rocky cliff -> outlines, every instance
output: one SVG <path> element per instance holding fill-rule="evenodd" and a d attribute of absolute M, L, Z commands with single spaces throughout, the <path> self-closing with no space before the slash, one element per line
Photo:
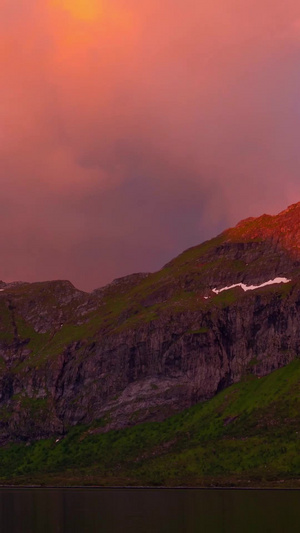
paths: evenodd
<path fill-rule="evenodd" d="M 186 251 L 155 274 L 135 274 L 115 281 L 109 285 L 90 294 L 78 291 L 67 281 L 35 283 L 0 284 L 0 441 L 35 439 L 64 433 L 75 424 L 88 423 L 98 431 L 128 426 L 144 420 L 161 420 L 170 414 L 213 396 L 218 391 L 252 373 L 261 376 L 287 364 L 298 356 L 300 349 L 300 203 L 273 217 L 266 215 L 256 219 L 247 219 L 213 239 Z"/>

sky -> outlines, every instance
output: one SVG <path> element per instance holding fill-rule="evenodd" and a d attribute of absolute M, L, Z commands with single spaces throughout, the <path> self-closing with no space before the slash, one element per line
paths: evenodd
<path fill-rule="evenodd" d="M 133 272 L 157 270 L 183 250 L 214 236 L 244 218 L 265 213 L 274 214 L 300 199 L 300 4 L 298 0 L 213 0 L 207 1 L 189 0 L 0 0 L 0 250 L 0 279 L 31 281 L 69 279 L 76 287 L 88 291 Z"/>

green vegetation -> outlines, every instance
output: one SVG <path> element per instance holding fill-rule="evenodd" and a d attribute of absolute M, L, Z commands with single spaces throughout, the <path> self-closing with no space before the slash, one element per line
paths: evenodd
<path fill-rule="evenodd" d="M 226 307 L 230 305 L 235 303 L 239 298 L 244 296 L 244 292 L 240 287 L 236 287 L 229 290 L 226 290 L 221 292 L 215 296 L 214 297 L 213 304 L 218 307 Z"/>
<path fill-rule="evenodd" d="M 160 423 L 145 423 L 124 430 L 101 433 L 102 419 L 90 426 L 78 426 L 71 429 L 64 438 L 43 440 L 29 444 L 14 444 L 0 448 L 0 483 L 72 484 L 133 485 L 173 486 L 178 485 L 207 486 L 299 486 L 300 475 L 300 360 L 296 360 L 287 366 L 261 379 L 252 376 L 226 389 L 209 401 L 197 405 Z M 41 410 L 43 401 L 35 407 Z"/>
<path fill-rule="evenodd" d="M 225 238 L 223 234 L 218 236 L 205 242 L 200 245 L 192 247 L 188 249 L 181 254 L 166 265 L 164 269 L 165 271 L 166 267 L 174 269 L 176 267 L 180 267 L 191 264 L 200 259 L 207 254 L 213 251 L 216 247 L 220 245 L 224 242 Z"/>

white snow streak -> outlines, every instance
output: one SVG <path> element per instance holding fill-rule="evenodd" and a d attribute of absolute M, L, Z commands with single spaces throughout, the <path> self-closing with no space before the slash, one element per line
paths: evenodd
<path fill-rule="evenodd" d="M 236 287 L 240 287 L 245 291 L 254 290 L 270 285 L 276 284 L 287 283 L 291 281 L 290 279 L 277 277 L 276 279 L 270 280 L 259 285 L 249 285 L 249 286 L 243 283 L 240 283 L 218 289 L 215 288 L 211 290 L 216 294 L 218 294 L 224 291 L 229 290 Z"/>

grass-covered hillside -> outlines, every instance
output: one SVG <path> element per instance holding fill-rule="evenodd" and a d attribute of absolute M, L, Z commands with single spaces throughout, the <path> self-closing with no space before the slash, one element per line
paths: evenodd
<path fill-rule="evenodd" d="M 78 426 L 70 430 L 65 438 L 44 440 L 33 443 L 9 445 L 0 449 L 0 483 L 31 484 L 93 485 L 216 486 L 259 486 L 294 487 L 300 485 L 300 360 L 296 359 L 287 366 L 260 379 L 250 374 L 242 381 L 224 390 L 212 399 L 191 408 L 160 423 L 146 423 L 122 430 L 101 434 L 101 419 L 90 426 Z"/>

